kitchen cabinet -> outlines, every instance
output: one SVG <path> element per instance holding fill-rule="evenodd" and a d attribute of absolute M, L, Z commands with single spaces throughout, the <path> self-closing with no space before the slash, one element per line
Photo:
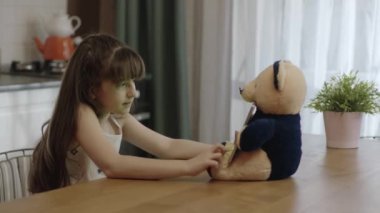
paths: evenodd
<path fill-rule="evenodd" d="M 41 136 L 41 127 L 43 123 L 49 119 L 53 110 L 56 98 L 60 87 L 50 87 L 48 88 L 0 92 L 0 152 L 16 149 L 34 147 Z"/>

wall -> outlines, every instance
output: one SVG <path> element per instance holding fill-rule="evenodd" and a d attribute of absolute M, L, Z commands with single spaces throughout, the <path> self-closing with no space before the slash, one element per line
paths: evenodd
<path fill-rule="evenodd" d="M 67 12 L 67 0 L 0 0 L 0 57 L 1 71 L 9 71 L 9 66 L 12 60 L 18 60 L 22 62 L 42 59 L 34 44 L 33 40 L 33 36 L 46 37 L 46 34 L 43 28 L 43 20 L 45 20 L 51 15 L 57 12 L 62 11 Z"/>

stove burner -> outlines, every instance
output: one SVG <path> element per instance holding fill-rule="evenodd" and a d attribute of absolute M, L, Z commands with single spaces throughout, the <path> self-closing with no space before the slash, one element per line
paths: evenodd
<path fill-rule="evenodd" d="M 18 61 L 12 61 L 11 64 L 10 71 L 13 72 L 40 72 L 41 70 L 41 63 L 39 61 L 35 61 L 22 63 Z"/>
<path fill-rule="evenodd" d="M 39 62 L 41 61 L 22 62 L 24 63 L 17 61 L 12 61 L 10 69 L 10 72 L 15 73 L 28 73 L 33 74 L 31 73 L 40 74 L 49 74 L 47 75 L 53 74 L 51 75 L 63 74 L 66 68 L 68 62 L 67 61 L 59 60 L 48 60 L 50 61 Z"/>
<path fill-rule="evenodd" d="M 47 71 L 47 72 L 61 74 L 65 71 L 67 65 L 67 61 L 61 60 L 49 60 L 44 62 L 44 67 L 43 69 Z"/>

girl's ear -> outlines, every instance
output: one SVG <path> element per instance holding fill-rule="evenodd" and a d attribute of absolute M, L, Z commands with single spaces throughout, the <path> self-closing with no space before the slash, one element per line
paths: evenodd
<path fill-rule="evenodd" d="M 96 98 L 96 96 L 95 93 L 96 95 L 95 91 L 96 91 L 95 87 L 91 87 L 89 90 L 89 95 L 92 100 L 95 100 Z"/>

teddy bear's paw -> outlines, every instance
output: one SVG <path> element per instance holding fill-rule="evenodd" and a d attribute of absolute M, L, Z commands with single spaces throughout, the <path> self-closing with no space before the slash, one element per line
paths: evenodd
<path fill-rule="evenodd" d="M 237 151 L 232 161 L 228 167 L 224 168 L 220 167 L 211 169 L 210 174 L 212 178 L 217 180 L 248 181 L 267 180 L 271 173 L 271 163 L 266 154 L 263 150 L 259 149 L 254 151 L 248 152 L 241 152 Z"/>
<path fill-rule="evenodd" d="M 233 159 L 236 151 L 237 149 L 236 145 L 232 142 L 226 142 L 225 145 L 225 153 L 224 153 L 221 161 L 221 165 L 220 168 L 224 169 L 228 167 Z"/>
<path fill-rule="evenodd" d="M 229 173 L 228 168 L 224 169 L 219 167 L 220 168 L 211 168 L 209 172 L 210 177 L 211 177 L 216 180 L 229 180 L 230 178 L 230 177 Z"/>

